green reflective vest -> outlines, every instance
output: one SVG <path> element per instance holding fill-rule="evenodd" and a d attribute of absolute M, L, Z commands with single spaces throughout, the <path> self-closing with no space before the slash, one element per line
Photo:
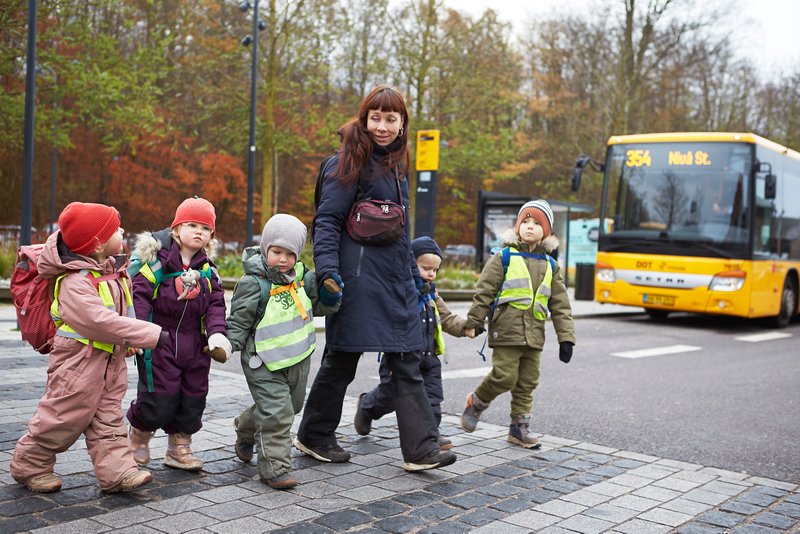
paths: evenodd
<path fill-rule="evenodd" d="M 303 263 L 297 262 L 295 267 L 296 277 L 292 283 L 280 286 L 273 284 L 265 311 L 256 327 L 255 336 L 255 345 L 257 356 L 252 358 L 249 363 L 251 368 L 256 368 L 263 364 L 271 371 L 279 370 L 296 364 L 312 354 L 315 349 L 316 335 L 313 320 L 312 303 L 303 286 L 303 280 L 305 269 Z"/>
<path fill-rule="evenodd" d="M 547 261 L 546 271 L 543 281 L 537 289 L 534 296 L 533 285 L 528 268 L 522 256 L 518 255 L 519 251 L 513 247 L 508 247 L 511 253 L 508 268 L 496 304 L 508 304 L 523 311 L 533 306 L 533 314 L 536 319 L 544 320 L 549 316 L 548 303 L 552 292 L 551 288 L 553 272 L 551 263 Z"/>
<path fill-rule="evenodd" d="M 90 342 L 96 348 L 111 353 L 114 351 L 114 344 L 93 341 L 83 336 L 61 319 L 58 313 L 59 302 L 58 297 L 61 280 L 68 274 L 62 274 L 56 278 L 54 293 L 54 298 L 49 311 L 57 329 L 55 334 L 63 337 L 75 339 L 81 343 L 88 345 Z M 116 311 L 116 306 L 109 286 L 106 280 L 94 281 L 99 296 L 103 305 L 112 311 Z M 127 282 L 123 279 L 122 286 L 127 305 L 127 316 L 135 319 L 135 311 L 133 307 L 131 292 Z M 80 271 L 80 274 L 88 276 L 89 275 L 96 279 L 103 276 L 96 271 L 84 269 Z"/>

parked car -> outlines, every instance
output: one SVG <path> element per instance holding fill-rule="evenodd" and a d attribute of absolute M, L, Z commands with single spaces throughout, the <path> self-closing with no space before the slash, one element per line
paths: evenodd
<path fill-rule="evenodd" d="M 470 262 L 474 260 L 476 252 L 476 248 L 474 246 L 467 244 L 455 244 L 451 245 L 447 245 L 443 252 L 446 258 L 452 261 L 461 262 Z"/>

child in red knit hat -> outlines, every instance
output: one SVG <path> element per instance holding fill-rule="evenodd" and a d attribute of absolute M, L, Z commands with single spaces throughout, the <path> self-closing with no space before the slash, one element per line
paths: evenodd
<path fill-rule="evenodd" d="M 126 343 L 153 349 L 166 340 L 159 326 L 133 318 L 131 290 L 126 271 L 128 261 L 122 250 L 122 230 L 117 210 L 107 205 L 75 202 L 65 207 L 58 220 L 60 229 L 48 238 L 37 264 L 38 273 L 54 280 L 54 299 L 51 311 L 55 318 L 57 330 L 49 360 L 46 391 L 30 421 L 27 433 L 18 441 L 10 467 L 12 477 L 35 492 L 51 492 L 61 489 L 61 480 L 54 472 L 57 453 L 65 451 L 83 434 L 102 490 L 110 493 L 131 490 L 153 480 L 149 472 L 139 470 L 127 443 L 122 416 L 121 403 L 127 389 Z"/>
<path fill-rule="evenodd" d="M 143 268 L 133 277 L 135 316 L 162 326 L 170 335 L 169 341 L 157 350 L 137 356 L 139 379 L 137 397 L 128 410 L 127 417 L 131 425 L 129 435 L 136 462 L 143 466 L 150 461 L 149 441 L 157 429 L 162 428 L 169 437 L 164 463 L 170 467 L 193 471 L 200 470 L 204 463 L 191 452 L 192 435 L 200 430 L 208 391 L 208 379 L 211 362 L 207 350 L 220 349 L 226 359 L 230 356 L 231 346 L 227 338 L 225 297 L 215 267 L 210 258 L 215 232 L 215 209 L 206 199 L 195 197 L 181 203 L 169 228 L 154 233 L 146 232 L 137 237 L 135 253 L 143 263 Z"/>

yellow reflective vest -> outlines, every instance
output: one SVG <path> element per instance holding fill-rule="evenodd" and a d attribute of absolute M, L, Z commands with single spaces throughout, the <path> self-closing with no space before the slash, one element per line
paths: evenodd
<path fill-rule="evenodd" d="M 61 319 L 58 313 L 59 302 L 58 297 L 61 280 L 68 274 L 63 274 L 57 277 L 55 285 L 54 296 L 50 311 L 51 316 L 56 326 L 56 335 L 74 339 L 86 345 L 92 343 L 93 347 L 111 353 L 114 351 L 114 344 L 93 341 L 83 336 Z M 102 303 L 105 307 L 116 312 L 116 306 L 109 286 L 107 281 L 103 280 L 96 283 L 97 290 Z M 126 279 L 122 277 L 122 286 L 127 305 L 127 316 L 131 318 L 135 318 L 135 311 L 133 307 L 131 292 Z M 95 278 L 99 278 L 103 275 L 96 271 L 85 269 L 80 271 L 80 274 L 86 276 L 90 275 Z"/>
<path fill-rule="evenodd" d="M 534 296 L 533 285 L 527 265 L 517 249 L 513 247 L 508 247 L 510 257 L 502 286 L 496 302 L 497 305 L 508 304 L 518 309 L 525 310 L 533 307 L 533 314 L 536 319 L 545 320 L 549 313 L 548 303 L 552 292 L 551 288 L 553 273 L 551 262 L 547 261 L 546 273 Z"/>
<path fill-rule="evenodd" d="M 263 363 L 271 371 L 283 369 L 296 364 L 312 354 L 315 349 L 316 335 L 313 320 L 312 303 L 304 288 L 303 280 L 305 269 L 303 263 L 297 262 L 295 267 L 296 277 L 292 283 L 284 285 L 273 285 L 264 313 L 256 327 L 255 336 L 255 348 L 258 356 L 250 359 L 250 368 L 256 368 Z"/>
<path fill-rule="evenodd" d="M 445 340 L 444 340 L 442 324 L 435 298 L 431 298 L 431 302 L 434 313 L 435 320 L 434 339 L 434 345 L 435 347 L 434 352 L 437 356 L 440 355 L 445 354 Z"/>

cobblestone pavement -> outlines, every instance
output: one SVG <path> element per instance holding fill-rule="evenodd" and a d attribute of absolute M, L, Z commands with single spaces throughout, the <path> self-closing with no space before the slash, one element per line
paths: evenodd
<path fill-rule="evenodd" d="M 167 438 L 160 432 L 153 441 L 153 482 L 130 494 L 104 495 L 99 489 L 82 439 L 57 459 L 56 471 L 65 481 L 61 492 L 33 495 L 9 476 L 9 464 L 16 440 L 22 435 L 44 389 L 47 359 L 0 330 L 0 532 L 32 531 L 37 533 L 150 532 L 357 532 L 598 533 L 771 533 L 800 531 L 800 488 L 793 484 L 543 435 L 540 451 L 524 450 L 505 441 L 507 428 L 482 423 L 472 435 L 461 432 L 456 416 L 444 416 L 441 431 L 455 442 L 458 462 L 444 469 L 412 474 L 402 471 L 395 419 L 388 417 L 374 423 L 370 437 L 357 436 L 351 424 L 356 399 L 347 398 L 338 438 L 354 456 L 347 464 L 323 464 L 294 451 L 293 466 L 301 484 L 291 491 L 275 491 L 259 481 L 255 465 L 238 462 L 232 448 L 235 437 L 231 421 L 251 401 L 243 376 L 213 369 L 204 427 L 195 437 L 194 447 L 205 463 L 200 474 L 173 470 L 162 465 Z M 130 368 L 129 392 L 122 406 L 127 406 L 135 394 L 135 370 Z"/>

